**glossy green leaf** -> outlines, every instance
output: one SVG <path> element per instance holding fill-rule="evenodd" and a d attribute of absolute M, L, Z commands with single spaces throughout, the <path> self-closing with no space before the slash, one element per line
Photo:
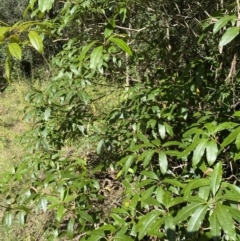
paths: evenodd
<path fill-rule="evenodd" d="M 168 123 L 164 122 L 165 127 L 168 134 L 172 137 L 173 137 L 174 133 L 173 134 L 173 129 L 172 128 Z"/>
<path fill-rule="evenodd" d="M 210 180 L 205 178 L 200 178 L 202 179 L 197 179 L 193 180 L 186 185 L 183 189 L 182 192 L 184 195 L 185 200 L 186 200 L 191 196 L 191 192 L 192 190 L 203 186 L 207 186 L 210 185 Z"/>
<path fill-rule="evenodd" d="M 21 60 L 22 58 L 22 50 L 20 46 L 18 45 L 20 44 L 14 43 L 10 43 L 8 46 L 9 51 L 13 57 L 14 56 L 16 59 Z"/>
<path fill-rule="evenodd" d="M 228 209 L 233 219 L 235 219 L 239 224 L 240 222 L 240 210 L 232 207 L 228 207 Z"/>
<path fill-rule="evenodd" d="M 197 146 L 193 153 L 192 162 L 193 166 L 196 166 L 200 161 L 204 153 L 207 146 L 207 144 L 208 140 L 206 139 L 202 139 Z"/>
<path fill-rule="evenodd" d="M 212 236 L 214 241 L 216 241 L 220 240 L 221 234 L 221 229 L 220 225 L 218 221 L 217 215 L 215 209 L 209 219 L 210 224 L 210 228 Z"/>
<path fill-rule="evenodd" d="M 216 161 L 217 157 L 218 150 L 217 143 L 213 140 L 209 140 L 211 141 L 207 142 L 206 151 L 206 155 L 208 163 L 210 166 Z"/>
<path fill-rule="evenodd" d="M 166 128 L 164 124 L 160 124 L 159 122 L 158 126 L 158 130 L 161 138 L 164 139 L 165 139 L 166 135 Z"/>
<path fill-rule="evenodd" d="M 219 30 L 225 26 L 226 26 L 227 23 L 232 20 L 237 20 L 237 17 L 234 15 L 230 16 L 225 16 L 219 19 L 215 24 L 213 30 L 213 34 L 216 34 Z"/>
<path fill-rule="evenodd" d="M 221 196 L 218 196 L 216 200 L 227 200 L 240 203 L 240 195 L 239 195 L 235 193 L 227 193 Z"/>
<path fill-rule="evenodd" d="M 219 43 L 220 46 L 224 46 L 231 42 L 233 39 L 239 35 L 240 28 L 238 27 L 231 27 L 229 28 L 228 28 L 222 37 Z"/>
<path fill-rule="evenodd" d="M 211 175 L 211 179 L 210 186 L 213 196 L 215 196 L 220 186 L 222 178 L 222 162 L 219 162 L 215 165 L 214 170 Z"/>
<path fill-rule="evenodd" d="M 167 172 L 168 168 L 168 164 L 167 155 L 163 152 L 159 152 L 158 156 L 159 155 L 158 159 L 159 157 L 159 163 L 160 169 L 163 175 L 164 174 Z"/>
<path fill-rule="evenodd" d="M 174 219 L 174 224 L 178 225 L 180 223 L 190 217 L 199 207 L 203 206 L 203 204 L 199 202 L 194 202 L 187 205 L 187 206 L 182 208 L 177 214 L 177 215 Z"/>
<path fill-rule="evenodd" d="M 74 230 L 75 219 L 73 218 L 71 218 L 68 223 L 67 228 L 67 234 L 70 239 L 72 239 L 73 238 Z"/>
<path fill-rule="evenodd" d="M 142 170 L 141 175 L 143 175 L 152 179 L 156 180 L 160 179 L 158 177 L 154 172 L 150 171 L 143 171 Z"/>
<path fill-rule="evenodd" d="M 51 9 L 54 2 L 54 0 L 38 0 L 38 4 L 39 10 L 43 13 L 50 10 Z"/>
<path fill-rule="evenodd" d="M 240 133 L 239 133 L 236 138 L 235 143 L 236 146 L 239 151 L 240 147 Z"/>
<path fill-rule="evenodd" d="M 179 204 L 185 202 L 184 198 L 182 197 L 175 197 L 177 198 L 173 198 L 171 201 L 168 206 L 169 208 Z"/>
<path fill-rule="evenodd" d="M 148 150 L 144 152 L 141 156 L 145 157 L 144 158 L 143 163 L 143 167 L 149 166 L 148 165 L 150 161 L 151 161 L 154 154 L 155 154 L 155 150 Z"/>
<path fill-rule="evenodd" d="M 190 219 L 188 223 L 187 230 L 187 231 L 191 233 L 191 232 L 195 232 L 198 231 L 202 223 L 208 209 L 208 206 L 207 205 L 203 205 L 203 206 L 198 207 L 198 209 L 194 211 L 194 213 L 192 214 Z"/>
<path fill-rule="evenodd" d="M 110 40 L 109 41 L 113 42 L 114 43 L 121 49 L 127 53 L 127 54 L 132 55 L 132 53 L 131 49 L 127 44 L 126 42 L 121 39 L 113 37 L 112 37 L 108 39 Z"/>
<path fill-rule="evenodd" d="M 99 67 L 99 63 L 101 58 L 102 58 L 103 46 L 99 46 L 99 47 L 94 48 L 90 56 L 90 67 L 91 69 L 95 69 Z"/>
<path fill-rule="evenodd" d="M 170 192 L 168 191 L 166 191 L 163 196 L 163 200 L 162 198 L 163 203 L 167 209 L 168 208 L 169 208 L 172 198 L 172 196 Z"/>
<path fill-rule="evenodd" d="M 233 220 L 231 214 L 229 212 L 227 207 L 219 203 L 217 203 L 215 211 L 217 216 L 218 221 L 220 224 L 225 233 L 229 236 L 230 240 L 235 241 L 236 239 L 236 232 Z"/>
<path fill-rule="evenodd" d="M 152 211 L 152 212 L 145 215 L 140 219 L 136 226 L 136 230 L 138 233 L 138 237 L 140 241 L 148 232 L 153 224 L 157 219 L 159 217 L 160 213 L 156 211 Z"/>
<path fill-rule="evenodd" d="M 33 31 L 30 31 L 28 35 L 30 42 L 35 49 L 41 54 L 43 53 L 43 44 L 42 39 L 37 32 Z"/>
<path fill-rule="evenodd" d="M 168 213 L 165 218 L 165 231 L 167 234 L 168 240 L 171 241 L 175 241 L 176 239 L 175 226 L 172 215 L 169 213 Z"/>
<path fill-rule="evenodd" d="M 221 147 L 222 149 L 231 143 L 236 139 L 240 132 L 240 127 L 239 127 L 235 129 L 224 139 L 224 140 L 221 145 Z"/>

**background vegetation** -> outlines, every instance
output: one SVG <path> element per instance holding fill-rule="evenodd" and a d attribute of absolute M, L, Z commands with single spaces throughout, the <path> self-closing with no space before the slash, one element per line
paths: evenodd
<path fill-rule="evenodd" d="M 187 1 L 113 1 L 109 0 L 91 1 L 38 1 L 30 0 L 24 12 L 24 18 L 14 20 L 14 24 L 3 15 L 0 30 L 1 52 L 4 63 L 4 79 L 12 83 L 20 68 L 31 86 L 26 95 L 25 119 L 28 124 L 20 140 L 26 151 L 14 168 L 5 170 L 0 181 L 1 209 L 3 223 L 9 233 L 9 240 L 156 240 L 240 240 L 240 224 L 239 152 L 240 146 L 238 53 L 240 6 L 238 0 L 225 2 L 216 0 L 210 2 Z M 37 87 L 33 83 L 37 78 L 43 84 Z M 0 141 L 5 142 L 5 134 Z M 4 119 L 2 123 L 11 122 Z"/>

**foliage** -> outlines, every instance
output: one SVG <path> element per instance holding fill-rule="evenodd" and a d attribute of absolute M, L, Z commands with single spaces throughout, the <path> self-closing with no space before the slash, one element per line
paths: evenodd
<path fill-rule="evenodd" d="M 25 44 L 29 44 L 41 54 L 44 50 L 44 33 L 67 41 L 62 50 L 52 61 L 52 67 L 56 73 L 43 91 L 35 90 L 29 92 L 26 97 L 30 105 L 26 112 L 26 120 L 34 123 L 34 128 L 25 134 L 22 140 L 29 149 L 29 153 L 11 173 L 7 173 L 0 182 L 0 192 L 6 196 L 3 222 L 9 228 L 15 216 L 23 226 L 28 215 L 38 215 L 41 211 L 52 215 L 43 231 L 46 240 L 147 240 L 151 237 L 161 240 L 240 240 L 239 226 L 240 220 L 239 201 L 240 197 L 239 180 L 239 115 L 239 84 L 237 56 L 238 52 L 237 40 L 239 36 L 238 15 L 240 6 L 233 1 L 224 6 L 222 2 L 194 3 L 186 0 L 173 3 L 150 1 L 87 1 L 66 1 L 55 19 L 41 22 L 33 21 L 18 23 L 11 27 L 1 27 L 1 37 L 8 46 L 8 62 L 13 57 L 20 60 Z M 108 99 L 106 94 L 96 96 L 102 83 L 115 86 L 115 99 L 120 98 L 120 103 L 96 114 L 96 104 L 99 99 Z M 80 157 L 63 156 L 61 151 L 69 143 L 73 143 L 80 148 L 83 141 L 89 144 L 91 152 Z M 33 17 L 42 17 L 53 5 L 53 1 L 30 1 L 28 8 Z M 26 42 L 21 40 L 22 32 L 29 34 Z M 126 86 L 126 93 L 119 96 L 119 89 Z M 16 190 L 21 184 L 23 189 Z M 10 69 L 7 61 L 6 70 Z"/>

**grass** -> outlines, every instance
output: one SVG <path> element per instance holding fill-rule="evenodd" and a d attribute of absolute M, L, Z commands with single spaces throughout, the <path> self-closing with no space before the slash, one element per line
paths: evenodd
<path fill-rule="evenodd" d="M 25 152 L 19 141 L 19 139 L 25 130 L 29 129 L 29 125 L 23 121 L 24 117 L 24 109 L 26 105 L 24 98 L 25 94 L 29 90 L 29 86 L 24 82 L 14 83 L 9 86 L 4 92 L 0 94 L 0 173 L 9 169 L 13 165 L 18 164 Z"/>
<path fill-rule="evenodd" d="M 1 177 L 1 173 L 8 171 L 15 165 L 20 162 L 21 158 L 25 155 L 25 151 L 19 140 L 24 131 L 30 128 L 28 124 L 24 122 L 24 110 L 26 103 L 24 99 L 26 93 L 30 88 L 26 82 L 22 81 L 17 83 L 13 83 L 2 93 L 0 93 L 0 179 Z M 13 236 L 11 233 L 7 233 L 5 229 L 0 225 L 0 241 L 11 241 Z M 2 200 L 6 197 L 0 196 L 0 203 L 4 203 Z M 0 221 L 2 218 L 2 212 L 0 207 Z"/>

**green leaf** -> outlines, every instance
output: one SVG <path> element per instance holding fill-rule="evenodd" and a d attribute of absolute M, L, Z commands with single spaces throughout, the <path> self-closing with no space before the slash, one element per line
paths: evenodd
<path fill-rule="evenodd" d="M 146 167 L 149 163 L 151 161 L 153 154 L 154 156 L 155 150 L 149 150 L 145 151 L 142 155 L 144 156 L 143 167 Z"/>
<path fill-rule="evenodd" d="M 38 0 L 38 4 L 39 10 L 43 13 L 50 10 L 51 9 L 54 2 L 54 0 Z"/>
<path fill-rule="evenodd" d="M 3 35 L 8 31 L 12 29 L 9 27 L 0 27 L 0 37 L 1 37 L 5 36 Z"/>
<path fill-rule="evenodd" d="M 194 232 L 198 231 L 198 229 L 199 229 L 204 218 L 208 209 L 208 207 L 209 206 L 206 205 L 198 207 L 198 209 L 192 214 L 190 219 L 188 223 L 187 230 L 187 231 L 191 233 Z"/>
<path fill-rule="evenodd" d="M 235 193 L 233 194 L 234 193 L 230 193 L 232 194 L 228 193 L 221 196 L 218 196 L 216 200 L 227 200 L 236 202 L 240 203 L 240 195 L 239 195 Z"/>
<path fill-rule="evenodd" d="M 10 59 L 7 57 L 5 61 L 5 66 L 4 64 L 5 70 L 5 76 L 8 82 L 10 82 L 11 70 L 11 66 Z"/>
<path fill-rule="evenodd" d="M 231 143 L 236 139 L 240 132 L 240 127 L 239 127 L 235 129 L 224 139 L 224 140 L 221 145 L 221 149 L 222 149 Z"/>
<path fill-rule="evenodd" d="M 22 50 L 20 46 L 16 43 L 10 43 L 8 46 L 9 51 L 13 57 L 14 56 L 16 59 L 21 60 L 22 58 Z"/>
<path fill-rule="evenodd" d="M 235 219 L 239 224 L 240 222 L 240 210 L 232 207 L 228 207 L 228 209 L 230 213 L 231 214 L 233 219 Z"/>
<path fill-rule="evenodd" d="M 126 235 L 122 234 L 117 234 L 116 237 L 115 235 L 113 240 L 120 241 L 134 241 L 132 238 Z"/>
<path fill-rule="evenodd" d="M 41 54 L 43 53 L 43 44 L 42 39 L 38 34 L 38 33 L 34 31 L 30 31 L 28 35 L 30 41 L 33 47 Z"/>
<path fill-rule="evenodd" d="M 84 46 L 79 57 L 79 61 L 81 65 L 82 62 L 85 58 L 86 54 L 97 41 L 94 41 L 90 43 L 86 46 Z"/>
<path fill-rule="evenodd" d="M 151 228 L 151 227 L 157 219 L 159 217 L 160 213 L 156 211 L 154 211 L 152 212 L 147 214 L 142 217 L 141 218 L 137 224 L 136 226 L 136 230 L 138 233 L 138 237 L 140 241 L 148 232 Z"/>
<path fill-rule="evenodd" d="M 215 196 L 220 186 L 222 178 L 222 162 L 218 162 L 214 168 L 214 169 L 211 176 L 210 188 L 211 188 L 213 196 Z"/>
<path fill-rule="evenodd" d="M 162 198 L 163 203 L 167 209 L 168 208 L 169 208 L 172 198 L 171 193 L 168 191 L 166 191 L 163 196 L 163 200 Z"/>
<path fill-rule="evenodd" d="M 159 152 L 159 163 L 160 169 L 163 175 L 166 174 L 166 173 L 168 169 L 168 164 L 167 155 L 163 152 Z"/>
<path fill-rule="evenodd" d="M 174 133 L 173 134 L 173 129 L 172 128 L 168 123 L 164 122 L 165 127 L 168 134 L 172 137 L 173 137 Z"/>
<path fill-rule="evenodd" d="M 200 178 L 202 179 L 197 179 L 193 180 L 186 185 L 181 192 L 184 194 L 184 199 L 186 200 L 191 197 L 191 192 L 192 190 L 203 186 L 207 186 L 210 185 L 210 180 L 205 178 Z"/>
<path fill-rule="evenodd" d="M 49 108 L 45 109 L 44 114 L 44 119 L 47 121 L 49 118 L 51 114 L 51 109 L 48 107 Z"/>
<path fill-rule="evenodd" d="M 67 230 L 67 234 L 70 239 L 72 239 L 73 238 L 74 228 L 75 219 L 73 218 L 71 218 L 68 223 Z"/>
<path fill-rule="evenodd" d="M 142 170 L 141 175 L 143 175 L 152 179 L 156 180 L 160 179 L 158 177 L 154 172 L 150 171 L 143 171 Z"/>
<path fill-rule="evenodd" d="M 85 211 L 78 211 L 78 213 L 80 216 L 82 218 L 91 223 L 94 223 L 94 221 L 91 215 L 90 215 Z"/>
<path fill-rule="evenodd" d="M 90 67 L 91 69 L 95 69 L 99 67 L 99 63 L 102 56 L 103 48 L 103 46 L 99 46 L 99 47 L 94 48 L 90 56 Z"/>
<path fill-rule="evenodd" d="M 240 147 L 240 133 L 239 133 L 236 138 L 235 143 L 236 146 L 239 151 Z"/>
<path fill-rule="evenodd" d="M 220 239 L 221 235 L 221 228 L 217 218 L 216 210 L 215 209 L 209 219 L 210 224 L 210 228 L 212 236 L 214 241 L 218 241 Z"/>
<path fill-rule="evenodd" d="M 217 216 L 218 221 L 220 224 L 225 233 L 229 236 L 230 240 L 235 241 L 236 239 L 236 233 L 234 223 L 231 215 L 227 207 L 219 203 L 217 203 L 215 211 Z"/>
<path fill-rule="evenodd" d="M 240 31 L 239 27 L 232 27 L 228 28 L 222 37 L 220 41 L 219 46 L 224 46 L 229 43 L 236 37 L 239 35 L 239 31 Z"/>
<path fill-rule="evenodd" d="M 203 206 L 202 203 L 198 202 L 195 202 L 191 203 L 185 207 L 183 208 L 179 211 L 178 211 L 177 215 L 174 219 L 174 224 L 177 225 L 188 218 L 189 217 L 200 207 Z"/>
<path fill-rule="evenodd" d="M 232 20 L 237 20 L 236 16 L 234 15 L 230 16 L 225 16 L 219 19 L 215 24 L 213 30 L 213 34 L 216 34 L 219 30 L 225 26 L 226 26 L 227 23 Z"/>
<path fill-rule="evenodd" d="M 208 140 L 206 139 L 201 139 L 201 140 L 194 151 L 193 154 L 192 162 L 193 166 L 196 166 L 200 161 L 204 153 L 205 149 L 207 145 Z"/>
<path fill-rule="evenodd" d="M 162 124 L 158 123 L 158 130 L 161 138 L 164 139 L 165 139 L 166 135 L 166 128 L 164 124 Z"/>
<path fill-rule="evenodd" d="M 127 53 L 127 54 L 132 55 L 132 52 L 130 48 L 123 40 L 118 38 L 110 37 L 109 40 L 110 41 L 114 43 L 120 48 Z"/>
<path fill-rule="evenodd" d="M 103 139 L 101 140 L 100 140 L 97 146 L 97 154 L 100 154 L 101 152 L 102 147 L 104 143 L 104 139 Z"/>
<path fill-rule="evenodd" d="M 182 188 L 186 187 L 184 186 L 186 185 L 181 182 L 175 179 L 165 179 L 164 178 L 163 183 L 168 183 L 175 186 Z"/>
<path fill-rule="evenodd" d="M 12 213 L 8 211 L 6 213 L 5 211 L 4 217 L 4 221 L 5 225 L 9 228 L 12 224 Z"/>
<path fill-rule="evenodd" d="M 172 215 L 169 213 L 168 213 L 165 218 L 165 231 L 167 234 L 168 240 L 171 241 L 175 241 L 175 226 Z"/>
<path fill-rule="evenodd" d="M 169 208 L 179 204 L 185 202 L 184 198 L 182 197 L 176 197 L 178 198 L 173 198 L 170 203 L 168 207 L 169 207 Z"/>
<path fill-rule="evenodd" d="M 59 221 L 60 222 L 66 210 L 63 205 L 60 205 L 57 210 L 57 214 L 56 217 L 57 221 Z"/>
<path fill-rule="evenodd" d="M 211 141 L 207 142 L 206 153 L 208 163 L 210 166 L 216 161 L 218 150 L 217 143 L 213 140 L 209 140 Z"/>

